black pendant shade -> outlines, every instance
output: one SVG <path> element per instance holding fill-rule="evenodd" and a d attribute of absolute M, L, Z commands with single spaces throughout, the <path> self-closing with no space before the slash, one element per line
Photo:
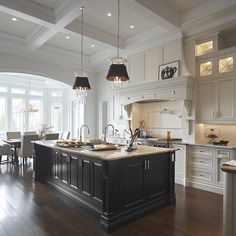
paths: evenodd
<path fill-rule="evenodd" d="M 87 77 L 83 77 L 77 76 L 75 80 L 75 82 L 73 86 L 73 89 L 80 89 L 87 90 L 91 89 L 91 87 L 89 83 L 89 81 Z"/>
<path fill-rule="evenodd" d="M 117 81 L 117 76 L 119 81 L 125 81 L 129 80 L 129 78 L 126 67 L 124 64 L 111 64 L 111 65 L 108 72 L 106 79 L 110 81 Z"/>

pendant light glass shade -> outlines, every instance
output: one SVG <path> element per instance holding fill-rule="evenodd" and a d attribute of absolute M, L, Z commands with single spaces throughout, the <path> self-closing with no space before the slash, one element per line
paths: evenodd
<path fill-rule="evenodd" d="M 73 89 L 76 90 L 76 97 L 78 102 L 83 104 L 86 102 L 87 90 L 90 90 L 91 88 L 88 77 L 87 78 L 87 73 L 83 71 L 83 34 L 83 28 L 84 24 L 83 23 L 83 19 L 84 7 L 81 7 L 82 15 L 82 22 L 81 39 L 81 70 L 79 73 L 75 73 L 76 78 L 73 87 Z"/>
<path fill-rule="evenodd" d="M 118 1 L 118 24 L 117 43 L 117 57 L 116 57 L 112 59 L 112 63 L 110 66 L 106 79 L 110 81 L 111 81 L 111 86 L 114 87 L 120 87 L 122 86 L 122 82 L 128 81 L 129 79 L 129 78 L 125 64 L 124 65 L 125 60 L 119 56 L 119 41 L 120 23 L 120 0 L 116 0 Z"/>

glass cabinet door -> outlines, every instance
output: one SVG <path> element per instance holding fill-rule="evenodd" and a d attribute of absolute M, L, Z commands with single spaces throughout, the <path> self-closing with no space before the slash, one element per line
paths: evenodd
<path fill-rule="evenodd" d="M 209 76 L 213 74 L 213 62 L 211 61 L 208 61 L 200 63 L 199 67 L 199 71 L 200 77 Z"/>
<path fill-rule="evenodd" d="M 233 65 L 234 61 L 232 56 L 228 56 L 230 57 L 227 57 L 219 59 L 218 64 L 218 71 L 219 73 L 223 73 L 232 72 L 233 70 Z"/>

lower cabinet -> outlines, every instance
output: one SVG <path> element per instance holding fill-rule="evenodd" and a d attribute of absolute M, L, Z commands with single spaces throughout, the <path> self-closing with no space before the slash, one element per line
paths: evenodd
<path fill-rule="evenodd" d="M 90 158 L 84 156 L 71 154 L 66 152 L 56 150 L 53 155 L 52 174 L 53 172 L 52 181 L 57 183 L 68 188 L 82 196 L 87 199 L 90 199 L 92 204 L 94 202 L 97 207 L 101 205 L 96 205 L 96 203 L 102 203 L 102 162 L 96 159 Z"/>
<path fill-rule="evenodd" d="M 120 180 L 124 183 L 123 192 L 124 190 L 124 207 L 127 208 L 131 207 L 142 202 L 151 201 L 152 199 L 156 199 L 168 193 L 170 185 L 169 186 L 168 180 L 167 165 L 169 165 L 169 159 L 162 156 L 158 157 L 157 156 L 139 160 L 134 160 L 126 161 L 122 167 L 121 165 L 121 171 L 123 171 L 123 175 L 124 181 Z"/>
<path fill-rule="evenodd" d="M 188 181 L 189 185 L 201 189 L 218 193 L 222 193 L 223 189 L 223 175 L 220 167 L 222 163 L 228 161 L 233 158 L 233 150 L 224 148 L 207 147 L 203 146 L 197 146 L 191 145 L 189 149 L 188 162 Z"/>

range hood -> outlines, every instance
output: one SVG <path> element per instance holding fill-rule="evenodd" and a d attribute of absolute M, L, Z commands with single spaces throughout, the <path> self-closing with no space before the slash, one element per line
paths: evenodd
<path fill-rule="evenodd" d="M 127 105 L 135 102 L 139 102 L 143 103 L 148 102 L 169 101 L 174 100 L 179 100 L 192 101 L 194 94 L 194 79 L 189 76 L 180 76 L 174 78 L 163 80 L 150 81 L 141 83 L 134 84 L 132 85 L 131 83 L 124 88 L 121 88 L 119 92 L 120 96 L 120 105 Z"/>

